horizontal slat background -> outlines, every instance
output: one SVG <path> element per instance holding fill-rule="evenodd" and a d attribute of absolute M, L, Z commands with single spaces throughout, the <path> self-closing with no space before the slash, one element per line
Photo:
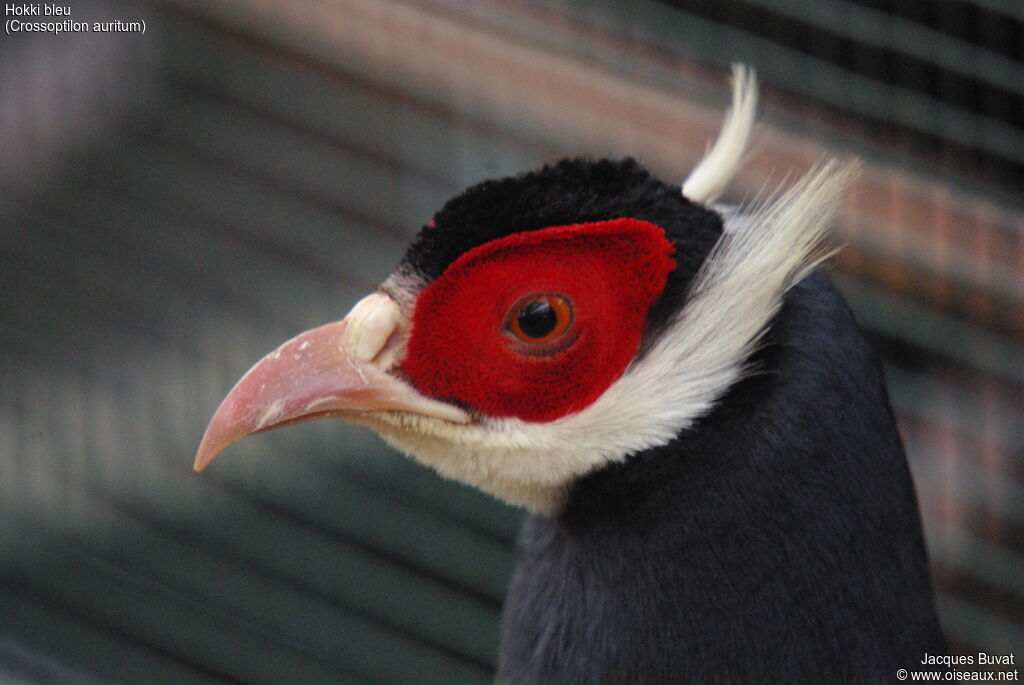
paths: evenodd
<path fill-rule="evenodd" d="M 520 513 L 403 460 L 366 432 L 339 424 L 304 424 L 243 441 L 200 477 L 190 472 L 192 451 L 211 411 L 248 364 L 299 330 L 336 318 L 391 271 L 408 239 L 445 199 L 476 180 L 518 172 L 565 155 L 635 155 L 666 179 L 682 178 L 715 133 L 728 96 L 722 68 L 735 58 L 753 62 L 767 82 L 759 148 L 728 199 L 740 203 L 826 154 L 860 155 L 866 171 L 845 206 L 836 237 L 846 245 L 832 272 L 881 350 L 920 494 L 944 624 L 955 649 L 1024 654 L 1024 354 L 1024 215 L 1019 197 L 1020 13 L 996 0 L 940 4 L 946 13 L 843 0 L 804 5 L 783 0 L 673 3 L 563 0 L 557 3 L 351 0 L 268 2 L 170 0 L 149 5 L 75 4 L 76 19 L 146 18 L 147 35 L 6 36 L 0 58 L 2 194 L 0 228 L 0 682 L 477 683 L 491 679 L 499 613 Z M 956 23 L 954 9 L 973 19 L 973 30 Z"/>

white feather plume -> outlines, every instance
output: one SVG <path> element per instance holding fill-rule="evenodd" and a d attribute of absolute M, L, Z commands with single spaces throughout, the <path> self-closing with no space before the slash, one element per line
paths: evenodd
<path fill-rule="evenodd" d="M 732 104 L 725 116 L 721 131 L 713 146 L 692 171 L 682 185 L 682 193 L 690 199 L 705 204 L 711 203 L 722 194 L 741 165 L 747 148 L 756 117 L 757 103 L 757 82 L 755 72 L 742 64 L 733 64 Z"/>

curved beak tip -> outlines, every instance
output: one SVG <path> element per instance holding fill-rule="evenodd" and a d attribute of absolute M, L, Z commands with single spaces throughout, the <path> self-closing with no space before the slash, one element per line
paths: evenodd
<path fill-rule="evenodd" d="M 209 437 L 211 428 L 213 424 L 213 419 L 206 429 L 195 454 L 193 465 L 193 470 L 198 473 L 203 471 L 216 457 L 222 450 L 212 450 Z"/>
<path fill-rule="evenodd" d="M 193 470 L 198 473 L 201 472 L 218 456 L 218 452 L 211 451 L 206 447 L 205 443 L 201 443 L 194 460 L 193 466 Z"/>

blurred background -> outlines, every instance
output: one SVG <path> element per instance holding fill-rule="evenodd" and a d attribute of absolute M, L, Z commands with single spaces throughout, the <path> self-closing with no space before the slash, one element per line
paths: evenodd
<path fill-rule="evenodd" d="M 447 481 L 389 451 L 372 434 L 334 422 L 303 424 L 240 442 L 200 477 L 190 471 L 194 449 L 218 401 L 251 363 L 295 332 L 339 318 L 394 267 L 408 239 L 450 195 L 484 178 L 521 172 L 568 155 L 635 156 L 665 180 L 681 180 L 715 135 L 728 100 L 728 64 L 739 59 L 756 67 L 765 85 L 757 149 L 726 200 L 741 202 L 800 173 L 824 155 L 859 156 L 865 168 L 839 219 L 833 274 L 881 352 L 918 488 L 943 624 L 955 651 L 1024 654 L 1024 113 L 1023 5 L 1015 0 L 676 0 L 477 0 L 175 0 L 141 3 L 68 0 L 74 22 L 123 22 L 126 31 L 4 34 L 0 53 L 0 683 L 486 683 L 492 677 L 499 613 L 521 512 Z"/>

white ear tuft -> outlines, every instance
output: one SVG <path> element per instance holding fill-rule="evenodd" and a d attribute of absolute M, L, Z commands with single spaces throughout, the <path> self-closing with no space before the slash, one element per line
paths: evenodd
<path fill-rule="evenodd" d="M 706 204 L 712 202 L 722 194 L 740 166 L 747 147 L 755 119 L 757 103 L 757 84 L 755 72 L 742 64 L 733 64 L 732 103 L 730 110 L 726 113 L 721 131 L 712 148 L 691 172 L 682 186 L 682 192 L 689 199 Z"/>

